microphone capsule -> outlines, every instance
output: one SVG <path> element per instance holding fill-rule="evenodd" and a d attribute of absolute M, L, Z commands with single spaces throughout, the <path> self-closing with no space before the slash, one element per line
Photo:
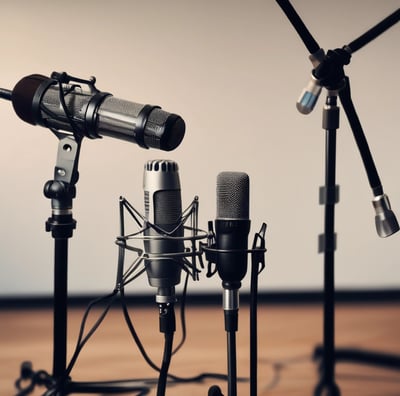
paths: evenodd
<path fill-rule="evenodd" d="M 298 111 L 303 114 L 310 114 L 313 109 L 318 99 L 321 92 L 322 88 L 318 81 L 312 73 L 309 83 L 302 92 L 296 104 Z"/>
<path fill-rule="evenodd" d="M 318 79 L 315 77 L 314 72 L 312 72 L 310 81 L 306 87 L 302 92 L 296 104 L 298 111 L 303 114 L 309 114 L 313 109 L 318 99 L 322 89 Z M 317 68 L 324 59 L 325 57 L 325 53 L 323 49 L 319 48 L 314 54 L 310 54 L 309 58 L 314 68 Z"/>
<path fill-rule="evenodd" d="M 395 233 L 399 230 L 399 225 L 395 215 L 391 208 L 388 196 L 385 193 L 374 198 L 372 202 L 376 213 L 375 221 L 377 232 L 380 237 L 387 237 Z"/>

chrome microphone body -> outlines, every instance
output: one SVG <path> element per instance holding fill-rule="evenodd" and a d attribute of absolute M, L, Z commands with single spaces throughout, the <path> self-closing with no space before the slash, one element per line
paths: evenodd
<path fill-rule="evenodd" d="M 180 182 L 177 163 L 170 160 L 152 160 L 145 163 L 143 183 L 145 208 L 144 238 L 144 246 L 146 254 L 145 266 L 150 286 L 157 288 L 156 302 L 161 303 L 166 303 L 175 301 L 175 286 L 180 283 L 182 264 L 182 260 L 178 255 L 184 252 L 184 228 L 182 222 L 182 210 Z"/>

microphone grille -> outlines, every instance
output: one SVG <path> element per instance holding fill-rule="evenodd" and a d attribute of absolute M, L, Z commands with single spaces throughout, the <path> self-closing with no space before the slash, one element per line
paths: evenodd
<path fill-rule="evenodd" d="M 185 122 L 180 116 L 165 111 L 160 108 L 155 107 L 150 113 L 145 126 L 144 135 L 144 142 L 150 147 L 158 148 L 162 150 L 169 151 L 173 150 L 182 142 L 185 132 Z"/>
<path fill-rule="evenodd" d="M 221 172 L 217 178 L 217 219 L 249 219 L 249 176 L 243 172 Z"/>
<path fill-rule="evenodd" d="M 146 161 L 144 168 L 144 179 L 143 183 L 145 196 L 145 212 L 147 220 L 161 226 L 168 231 L 173 230 L 180 221 L 182 214 L 181 193 L 178 164 L 174 161 L 157 159 Z"/>
<path fill-rule="evenodd" d="M 145 163 L 145 171 L 158 172 L 178 172 L 179 168 L 177 163 L 175 161 L 169 160 L 161 160 L 157 159 L 155 160 L 150 160 Z"/>

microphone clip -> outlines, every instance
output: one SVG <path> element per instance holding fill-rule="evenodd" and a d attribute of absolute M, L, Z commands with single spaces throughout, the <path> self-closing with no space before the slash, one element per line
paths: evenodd
<path fill-rule="evenodd" d="M 199 280 L 199 276 L 200 270 L 197 266 L 196 260 L 199 261 L 200 268 L 204 268 L 202 257 L 201 243 L 200 240 L 207 237 L 207 233 L 198 228 L 198 197 L 196 196 L 188 207 L 183 211 L 181 221 L 178 227 L 183 226 L 186 235 L 179 237 L 170 235 L 171 233 L 161 229 L 160 227 L 147 221 L 144 216 L 137 211 L 124 197 L 120 197 L 119 205 L 120 211 L 120 236 L 117 237 L 116 243 L 119 247 L 119 255 L 117 283 L 119 287 L 126 285 L 137 278 L 145 271 L 144 264 L 145 260 L 149 259 L 158 260 L 173 260 L 177 262 L 185 272 L 191 276 L 194 281 Z M 183 252 L 161 253 L 157 253 L 151 254 L 136 246 L 134 242 L 141 241 L 148 241 L 151 240 L 161 240 L 180 241 L 185 244 Z M 140 229 L 136 232 L 127 234 L 125 230 L 125 215 L 126 211 Z M 135 257 L 126 270 L 124 270 L 125 254 L 129 251 L 134 252 Z M 153 228 L 158 233 L 153 236 L 145 236 L 144 232 L 147 227 Z M 184 225 L 189 221 L 190 225 Z"/>
<path fill-rule="evenodd" d="M 208 221 L 208 229 L 207 244 L 200 242 L 200 249 L 205 252 L 205 257 L 208 262 L 206 276 L 209 278 L 215 275 L 218 271 L 218 254 L 223 253 L 244 253 L 251 254 L 252 263 L 253 265 L 258 264 L 258 275 L 265 269 L 265 254 L 266 250 L 265 235 L 267 227 L 266 223 L 263 222 L 259 232 L 254 235 L 253 243 L 251 249 L 232 249 L 228 250 L 224 249 L 217 249 L 216 244 L 216 239 L 212 221 Z"/>
<path fill-rule="evenodd" d="M 88 86 L 90 92 L 93 93 L 100 92 L 95 86 L 96 81 L 96 77 L 92 76 L 91 76 L 89 80 L 84 79 L 72 76 L 65 72 L 58 72 L 54 71 L 51 75 L 51 79 L 55 80 L 57 83 L 62 84 L 70 84 L 71 82 L 75 82 L 80 84 L 84 84 Z"/>
<path fill-rule="evenodd" d="M 344 66 L 350 64 L 351 54 L 351 50 L 347 47 L 332 50 L 328 50 L 325 56 L 321 62 L 315 68 L 312 73 L 314 77 L 318 80 L 320 85 L 327 88 L 329 90 L 339 90 L 343 88 L 345 84 L 345 79 Z"/>

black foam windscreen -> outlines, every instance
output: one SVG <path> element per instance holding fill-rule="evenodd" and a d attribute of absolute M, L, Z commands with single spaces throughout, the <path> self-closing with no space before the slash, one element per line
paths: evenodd
<path fill-rule="evenodd" d="M 38 115 L 33 110 L 33 101 L 39 87 L 44 83 L 49 81 L 48 77 L 38 74 L 34 74 L 23 78 L 16 84 L 12 92 L 12 96 L 11 97 L 13 106 L 16 113 L 22 120 L 31 124 L 36 125 L 38 119 Z"/>

